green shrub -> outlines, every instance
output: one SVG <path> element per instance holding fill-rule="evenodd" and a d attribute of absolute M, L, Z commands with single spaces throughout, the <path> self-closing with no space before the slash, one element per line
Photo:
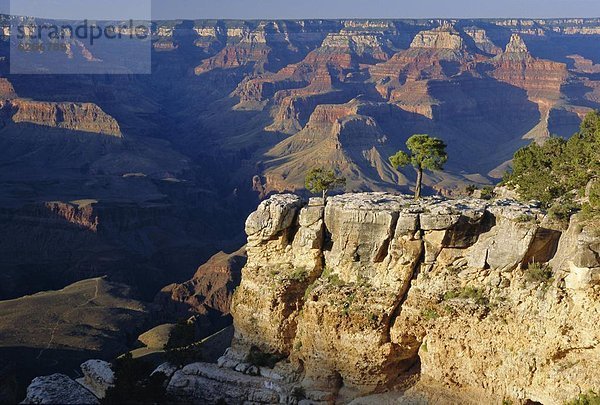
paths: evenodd
<path fill-rule="evenodd" d="M 306 301 L 310 296 L 312 293 L 312 292 L 316 286 L 316 279 L 314 282 L 308 285 L 304 293 L 303 299 Z"/>
<path fill-rule="evenodd" d="M 470 196 L 478 189 L 476 185 L 472 184 L 470 184 L 466 186 L 465 189 L 466 194 Z"/>
<path fill-rule="evenodd" d="M 444 293 L 443 298 L 445 300 L 450 300 L 456 298 L 460 297 L 458 296 L 460 295 L 458 290 L 451 290 Z"/>
<path fill-rule="evenodd" d="M 600 395 L 593 391 L 589 391 L 589 392 L 584 394 L 580 394 L 577 398 L 568 402 L 567 405 L 600 405 Z"/>
<path fill-rule="evenodd" d="M 428 321 L 430 320 L 434 320 L 440 317 L 439 316 L 438 312 L 435 309 L 431 308 L 426 308 L 422 310 L 421 311 L 421 315 L 424 319 Z"/>
<path fill-rule="evenodd" d="M 571 195 L 567 195 L 563 197 L 556 200 L 550 207 L 548 211 L 548 214 L 551 218 L 559 221 L 568 222 L 571 216 L 579 210 L 581 209 L 580 205 L 574 202 Z"/>
<path fill-rule="evenodd" d="M 341 286 L 345 284 L 341 279 L 340 279 L 338 274 L 334 274 L 332 269 L 328 267 L 325 267 L 322 274 L 322 278 L 326 279 L 328 283 L 333 285 L 336 286 Z"/>
<path fill-rule="evenodd" d="M 195 341 L 196 335 L 195 326 L 193 323 L 189 323 L 185 320 L 179 320 L 176 324 L 171 333 L 168 342 L 164 345 L 164 349 L 167 350 L 187 346 L 191 344 Z"/>
<path fill-rule="evenodd" d="M 527 200 L 539 200 L 545 208 L 550 207 L 559 199 L 572 191 L 580 191 L 585 188 L 592 177 L 600 171 L 600 112 L 591 112 L 584 118 L 579 131 L 568 140 L 556 137 L 551 137 L 542 145 L 535 143 L 521 149 L 514 154 L 512 172 L 504 176 L 504 183 L 510 187 L 517 189 L 521 198 Z M 568 211 L 562 211 L 561 215 L 568 214 Z"/>
<path fill-rule="evenodd" d="M 531 262 L 533 263 L 528 264 L 525 275 L 528 282 L 535 283 L 547 283 L 551 281 L 553 277 L 553 272 L 550 266 L 546 264 L 535 262 Z"/>
<path fill-rule="evenodd" d="M 495 197 L 494 188 L 493 186 L 487 186 L 481 189 L 481 198 L 484 199 L 489 200 Z"/>
<path fill-rule="evenodd" d="M 584 220 L 595 220 L 600 219 L 600 209 L 594 209 L 591 205 L 586 203 L 587 204 L 583 204 L 581 212 L 581 218 Z"/>
<path fill-rule="evenodd" d="M 150 377 L 150 375 L 154 369 L 153 364 L 142 359 L 134 359 L 130 352 L 113 361 L 112 367 L 115 374 L 115 385 L 107 390 L 105 398 L 102 401 L 103 404 L 133 404 L 164 403 L 166 394 L 165 390 L 166 376 L 162 373 L 157 373 Z"/>
<path fill-rule="evenodd" d="M 165 350 L 164 355 L 164 360 L 174 365 L 180 366 L 191 363 L 203 361 L 203 355 L 202 346 L 200 343 L 196 343 L 183 347 L 173 348 Z"/>
<path fill-rule="evenodd" d="M 443 296 L 443 300 L 460 299 L 469 299 L 474 300 L 476 304 L 481 305 L 489 305 L 489 298 L 485 294 L 483 290 L 475 287 L 469 286 L 463 287 L 465 288 L 447 291 Z"/>
<path fill-rule="evenodd" d="M 296 281 L 300 282 L 305 280 L 308 276 L 308 273 L 305 267 L 300 267 L 296 269 L 287 277 L 289 280 Z"/>
<path fill-rule="evenodd" d="M 521 223 L 535 223 L 536 221 L 536 220 L 535 216 L 526 214 L 521 214 L 516 218 L 516 222 Z"/>
<path fill-rule="evenodd" d="M 596 179 L 592 185 L 591 186 L 589 192 L 589 203 L 592 208 L 596 209 L 600 209 L 600 179 Z"/>
<path fill-rule="evenodd" d="M 301 386 L 296 386 L 292 389 L 291 396 L 294 398 L 299 401 L 306 398 L 306 395 L 305 388 Z"/>
<path fill-rule="evenodd" d="M 277 362 L 281 360 L 285 357 L 277 353 L 266 353 L 262 351 L 257 347 L 253 346 L 246 357 L 245 362 L 253 365 L 259 367 L 264 367 L 273 368 Z"/>

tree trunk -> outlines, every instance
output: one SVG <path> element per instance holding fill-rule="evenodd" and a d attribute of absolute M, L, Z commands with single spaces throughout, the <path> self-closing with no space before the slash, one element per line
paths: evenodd
<path fill-rule="evenodd" d="M 326 204 L 327 192 L 327 190 L 323 190 L 322 194 L 323 202 L 323 206 L 327 205 Z"/>
<path fill-rule="evenodd" d="M 419 199 L 421 196 L 422 179 L 423 175 L 423 170 L 420 166 L 418 169 L 417 167 L 417 176 L 414 199 Z"/>

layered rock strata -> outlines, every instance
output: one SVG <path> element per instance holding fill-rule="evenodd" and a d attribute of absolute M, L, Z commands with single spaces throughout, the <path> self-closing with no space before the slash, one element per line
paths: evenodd
<path fill-rule="evenodd" d="M 307 203 L 295 195 L 276 195 L 263 202 L 246 222 L 248 260 L 232 302 L 236 337 L 218 366 L 196 363 L 175 372 L 167 391 L 183 401 L 219 400 L 266 403 L 293 401 L 304 398 L 316 402 L 346 402 L 396 387 L 396 400 L 416 379 L 438 383 L 456 394 L 487 401 L 562 403 L 586 391 L 600 388 L 600 379 L 594 366 L 600 360 L 600 304 L 600 237 L 598 224 L 574 219 L 565 234 L 546 227 L 543 213 L 538 208 L 507 201 L 425 199 L 417 202 L 404 196 L 381 193 L 346 194 L 330 198 L 325 209 L 316 198 Z"/>

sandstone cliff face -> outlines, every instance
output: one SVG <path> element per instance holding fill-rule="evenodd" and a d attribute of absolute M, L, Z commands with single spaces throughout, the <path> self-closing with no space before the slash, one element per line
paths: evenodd
<path fill-rule="evenodd" d="M 442 49 L 461 50 L 464 46 L 464 42 L 456 30 L 451 26 L 443 26 L 433 30 L 420 32 L 413 40 L 410 46 L 412 48 L 421 48 Z"/>
<path fill-rule="evenodd" d="M 116 120 L 107 114 L 95 104 L 89 103 L 63 103 L 43 102 L 23 100 L 15 100 L 11 103 L 11 107 L 16 111 L 11 119 L 16 123 L 28 123 L 56 128 L 67 129 L 77 131 L 98 133 L 118 137 L 122 136 L 119 126 Z"/>
<path fill-rule="evenodd" d="M 545 60 L 538 59 L 531 56 L 525 43 L 521 37 L 517 34 L 513 34 L 503 54 L 497 56 L 493 62 L 495 69 L 492 73 L 492 76 L 499 80 L 504 81 L 528 91 L 531 98 L 535 99 L 544 98 L 552 100 L 558 99 L 560 95 L 561 86 L 565 84 L 568 74 L 566 65 L 561 63 Z"/>
<path fill-rule="evenodd" d="M 308 203 L 293 195 L 276 195 L 263 202 L 246 222 L 248 261 L 231 305 L 236 333 L 232 346 L 214 371 L 200 364 L 175 373 L 168 390 L 189 400 L 201 385 L 222 387 L 219 392 L 226 392 L 241 372 L 247 374 L 245 398 L 260 402 L 291 399 L 293 387 L 303 386 L 308 400 L 345 402 L 399 385 L 398 392 L 385 394 L 399 400 L 418 372 L 422 381 L 430 381 L 452 390 L 454 400 L 497 402 L 507 399 L 521 403 L 528 400 L 557 405 L 588 390 L 600 388 L 600 380 L 594 365 L 600 360 L 600 334 L 597 325 L 600 320 L 600 239 L 598 224 L 574 219 L 565 234 L 544 227 L 544 216 L 538 209 L 508 201 L 448 200 L 428 199 L 416 202 L 406 197 L 382 193 L 363 193 L 331 197 L 325 209 L 317 198 Z M 273 368 L 252 366 L 252 354 L 258 351 L 282 360 Z M 548 262 L 551 272 L 535 270 Z M 361 403 L 378 400 L 367 396 Z"/>

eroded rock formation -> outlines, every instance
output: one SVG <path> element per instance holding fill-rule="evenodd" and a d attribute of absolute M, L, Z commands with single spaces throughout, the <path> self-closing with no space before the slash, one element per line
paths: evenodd
<path fill-rule="evenodd" d="M 158 293 L 154 300 L 161 308 L 165 312 L 171 316 L 180 319 L 186 319 L 193 316 L 198 326 L 201 337 L 207 336 L 231 324 L 230 307 L 231 297 L 234 289 L 239 285 L 241 277 L 241 270 L 246 262 L 246 253 L 243 248 L 230 254 L 219 252 L 204 264 L 198 268 L 192 279 L 180 284 L 172 284 L 165 287 Z"/>
<path fill-rule="evenodd" d="M 276 195 L 263 202 L 246 222 L 248 260 L 232 304 L 235 332 L 233 344 L 217 366 L 194 364 L 176 372 L 167 390 L 183 401 L 230 399 L 235 403 L 247 400 L 264 403 L 302 397 L 317 402 L 346 402 L 396 387 L 396 398 L 414 382 L 414 375 L 453 391 L 454 400 L 465 395 L 485 401 L 537 401 L 547 404 L 559 404 L 600 385 L 595 365 L 599 360 L 600 272 L 598 224 L 575 218 L 565 234 L 546 227 L 543 213 L 539 209 L 510 201 L 456 200 L 426 199 L 418 202 L 403 196 L 381 193 L 362 193 L 331 197 L 325 209 L 318 198 L 307 203 L 295 195 Z"/>

